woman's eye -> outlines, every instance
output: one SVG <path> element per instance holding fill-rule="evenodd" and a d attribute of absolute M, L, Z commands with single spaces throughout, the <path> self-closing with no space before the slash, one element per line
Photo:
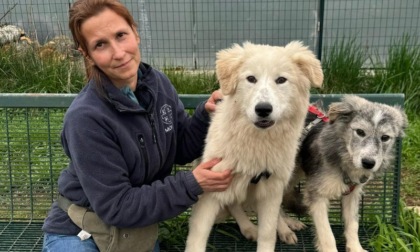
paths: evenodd
<path fill-rule="evenodd" d="M 387 135 L 383 135 L 382 137 L 381 135 L 381 141 L 384 142 L 388 141 L 390 138 L 391 137 Z"/>
<path fill-rule="evenodd" d="M 364 137 L 366 135 L 364 131 L 361 129 L 356 129 L 356 132 L 358 136 Z"/>
<path fill-rule="evenodd" d="M 104 42 L 99 42 L 95 44 L 95 48 L 100 48 L 104 46 Z"/>
<path fill-rule="evenodd" d="M 288 80 L 284 77 L 278 77 L 275 81 L 276 84 L 282 84 L 286 82 Z"/>
<path fill-rule="evenodd" d="M 256 83 L 257 81 L 257 79 L 253 76 L 249 76 L 245 78 L 249 81 L 248 82 L 252 83 Z"/>

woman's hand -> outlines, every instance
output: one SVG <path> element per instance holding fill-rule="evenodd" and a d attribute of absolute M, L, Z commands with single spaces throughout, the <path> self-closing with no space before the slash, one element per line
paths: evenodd
<path fill-rule="evenodd" d="M 200 185 L 204 192 L 211 192 L 224 191 L 230 184 L 233 177 L 230 170 L 227 170 L 219 172 L 212 171 L 211 168 L 221 161 L 220 159 L 214 159 L 209 161 L 201 163 L 193 170 L 193 174 L 197 181 L 199 185 Z"/>
<path fill-rule="evenodd" d="M 217 90 L 213 92 L 210 97 L 205 104 L 205 108 L 208 113 L 214 112 L 216 108 L 216 103 L 222 100 L 223 96 L 220 90 Z"/>

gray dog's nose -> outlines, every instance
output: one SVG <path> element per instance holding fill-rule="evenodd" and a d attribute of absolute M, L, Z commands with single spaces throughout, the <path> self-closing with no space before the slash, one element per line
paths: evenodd
<path fill-rule="evenodd" d="M 263 103 L 258 103 L 255 108 L 255 110 L 256 114 L 260 117 L 266 117 L 271 114 L 271 113 L 273 109 L 272 105 L 270 103 L 262 102 Z"/>
<path fill-rule="evenodd" d="M 372 169 L 375 165 L 375 160 L 370 159 L 366 158 L 363 158 L 362 160 L 362 164 L 363 168 L 368 169 Z"/>

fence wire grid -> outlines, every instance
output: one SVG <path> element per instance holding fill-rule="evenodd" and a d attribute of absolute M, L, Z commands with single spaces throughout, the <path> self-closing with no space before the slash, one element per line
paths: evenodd
<path fill-rule="evenodd" d="M 409 36 L 414 47 L 420 37 L 420 1 L 416 0 L 397 1 L 393 0 L 286 0 L 231 0 L 227 1 L 217 0 L 183 0 L 177 1 L 167 0 L 147 1 L 143 0 L 133 1 L 124 0 L 123 2 L 129 9 L 136 20 L 141 38 L 141 48 L 143 60 L 157 67 L 172 67 L 190 69 L 213 69 L 216 52 L 233 44 L 248 41 L 265 44 L 284 45 L 293 40 L 301 40 L 307 45 L 321 58 L 324 51 L 330 47 L 338 40 L 345 38 L 354 38 L 358 44 L 373 54 L 378 55 L 377 60 L 384 60 L 387 56 L 388 50 L 394 41 L 404 36 Z M 0 4 L 0 25 L 10 24 L 22 27 L 30 38 L 42 44 L 60 35 L 70 36 L 68 25 L 68 9 L 74 1 L 66 0 L 41 0 L 37 1 L 19 0 L 3 0 Z"/>

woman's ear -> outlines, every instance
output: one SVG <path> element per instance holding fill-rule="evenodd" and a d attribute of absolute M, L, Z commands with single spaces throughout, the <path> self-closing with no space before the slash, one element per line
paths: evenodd
<path fill-rule="evenodd" d="M 79 46 L 77 50 L 83 55 L 83 57 L 87 58 L 88 56 L 86 52 L 80 47 Z"/>

